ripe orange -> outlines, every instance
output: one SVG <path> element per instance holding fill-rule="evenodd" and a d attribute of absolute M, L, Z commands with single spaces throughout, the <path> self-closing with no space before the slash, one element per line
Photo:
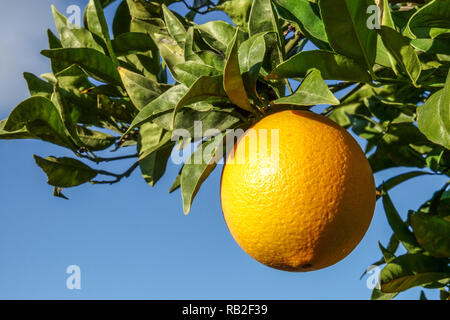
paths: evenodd
<path fill-rule="evenodd" d="M 224 217 L 231 234 L 244 251 L 263 264 L 275 268 L 290 271 L 308 271 L 320 269 L 332 265 L 346 257 L 360 242 L 368 228 L 372 218 L 376 199 L 374 180 L 370 166 L 361 148 L 347 131 L 327 118 L 308 111 L 293 111 L 289 110 L 276 113 L 263 118 L 252 127 L 254 135 L 250 129 L 238 140 L 233 151 L 229 154 L 222 173 L 221 190 L 221 200 Z M 279 143 L 278 149 L 268 143 L 269 153 L 261 156 L 264 138 L 268 140 L 276 135 L 270 133 L 272 129 L 278 129 Z M 257 157 L 251 148 L 252 142 L 258 146 Z M 266 129 L 268 139 L 261 134 Z"/>

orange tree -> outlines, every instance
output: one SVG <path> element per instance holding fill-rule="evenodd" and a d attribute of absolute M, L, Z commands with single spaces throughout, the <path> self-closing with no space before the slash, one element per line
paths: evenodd
<path fill-rule="evenodd" d="M 423 175 L 450 175 L 450 0 L 441 0 L 408 2 L 379 0 L 218 0 L 181 1 L 190 11 L 184 17 L 167 8 L 178 0 L 124 0 L 119 4 L 110 31 L 102 9 L 115 0 L 91 0 L 85 10 L 83 28 L 72 24 L 53 8 L 58 36 L 48 30 L 49 49 L 40 53 L 51 60 L 51 73 L 39 76 L 24 73 L 31 97 L 20 103 L 0 125 L 0 139 L 39 139 L 71 150 L 75 157 L 34 157 L 36 162 L 45 172 L 56 196 L 63 197 L 62 190 L 89 182 L 93 184 L 115 183 L 128 176 L 139 166 L 146 181 L 153 186 L 163 174 L 172 149 L 198 141 L 200 152 L 209 145 L 211 154 L 201 163 L 184 165 L 170 191 L 180 188 L 185 213 L 189 212 L 193 198 L 214 167 L 211 141 L 201 134 L 212 127 L 223 132 L 231 128 L 248 128 L 267 114 L 286 109 L 306 109 L 319 104 L 330 105 L 321 113 L 368 141 L 365 151 L 374 173 L 392 167 L 412 167 L 411 171 L 391 178 L 377 188 L 377 197 L 381 199 L 393 234 L 386 246 L 380 245 L 382 258 L 374 264 L 383 265 L 378 286 L 371 297 L 375 299 L 389 299 L 412 287 L 440 288 L 442 299 L 447 299 L 450 280 L 449 262 L 450 248 L 450 192 L 447 183 L 419 208 L 410 210 L 406 221 L 402 220 L 388 194 L 389 190 L 409 179 Z M 135 164 L 122 175 L 98 169 L 100 163 L 136 158 Z M 199 25 L 193 22 L 196 16 L 219 10 L 226 12 L 234 22 L 214 21 Z M 97 153 L 106 150 L 115 151 L 124 148 L 136 150 L 129 155 L 105 158 Z M 173 141 L 172 134 L 176 129 L 184 129 L 191 133 L 191 137 Z M 193 121 L 201 121 L 203 132 L 193 130 Z M 400 244 L 407 250 L 405 254 L 397 255 Z M 308 41 L 314 46 L 314 50 L 303 50 Z M 339 100 L 334 97 L 337 92 L 342 96 Z"/>

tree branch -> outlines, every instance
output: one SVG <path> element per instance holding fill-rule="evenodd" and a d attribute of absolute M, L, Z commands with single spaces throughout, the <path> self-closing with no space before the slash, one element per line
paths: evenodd
<path fill-rule="evenodd" d="M 119 182 L 124 178 L 128 178 L 134 171 L 139 165 L 139 163 L 137 160 L 128 170 L 121 174 L 117 174 L 102 170 L 97 170 L 98 174 L 110 176 L 115 177 L 115 179 L 114 180 L 96 181 L 91 181 L 92 184 L 114 184 Z"/>

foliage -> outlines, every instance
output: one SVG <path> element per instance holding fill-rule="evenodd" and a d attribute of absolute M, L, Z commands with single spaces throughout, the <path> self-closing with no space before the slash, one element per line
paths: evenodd
<path fill-rule="evenodd" d="M 24 73 L 31 97 L 20 103 L 0 125 L 0 139 L 39 139 L 69 149 L 77 158 L 35 157 L 36 162 L 45 172 L 56 196 L 65 197 L 60 190 L 89 182 L 98 184 L 119 182 L 139 166 L 146 181 L 153 186 L 163 175 L 171 152 L 175 145 L 181 148 L 195 141 L 200 143 L 196 152 L 210 151 L 201 164 L 184 164 L 170 191 L 181 188 L 185 213 L 189 212 L 191 204 L 202 183 L 214 169 L 213 159 L 227 128 L 247 128 L 268 113 L 290 108 L 308 109 L 318 104 L 330 105 L 322 113 L 367 141 L 366 153 L 374 172 L 396 167 L 411 167 L 412 171 L 386 181 L 378 190 L 394 235 L 386 248 L 379 244 L 384 257 L 375 264 L 385 264 L 380 279 L 380 289 L 374 289 L 373 298 L 386 300 L 411 287 L 441 288 L 441 297 L 447 299 L 450 282 L 449 258 L 450 198 L 447 184 L 417 210 L 410 210 L 407 221 L 402 220 L 388 194 L 389 190 L 407 180 L 424 174 L 449 176 L 450 170 L 450 0 L 418 1 L 414 4 L 397 1 L 377 0 L 380 16 L 373 10 L 374 0 L 355 1 L 347 0 L 208 0 L 182 1 L 190 11 L 183 17 L 168 7 L 178 0 L 121 0 L 110 31 L 102 9 L 115 1 L 90 0 L 85 12 L 83 27 L 73 25 L 53 7 L 53 12 L 58 36 L 48 31 L 49 49 L 40 52 L 51 60 L 51 72 L 40 76 Z M 88 166 L 79 160 L 91 161 L 95 164 L 133 158 L 137 160 L 124 174 L 116 174 Z M 195 15 L 222 10 L 235 22 L 212 21 L 199 25 L 194 22 Z M 193 121 L 202 121 L 204 131 L 216 127 L 221 133 L 211 139 L 194 135 Z M 106 150 L 116 151 L 126 147 L 137 150 L 129 155 L 105 158 L 93 153 Z M 191 139 L 171 139 L 175 129 L 184 129 L 192 134 Z M 380 28 L 369 28 L 367 23 L 378 19 L 382 22 Z M 396 257 L 400 242 L 408 253 Z M 106 175 L 114 179 L 94 181 L 95 177 Z M 297 80 L 302 83 L 293 91 L 291 80 Z M 304 51 L 307 41 L 314 46 L 314 50 Z M 341 91 L 346 92 L 339 101 L 334 95 Z"/>

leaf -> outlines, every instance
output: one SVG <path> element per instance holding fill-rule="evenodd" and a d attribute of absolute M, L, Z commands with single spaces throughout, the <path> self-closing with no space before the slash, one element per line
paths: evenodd
<path fill-rule="evenodd" d="M 126 56 L 134 53 L 145 52 L 150 50 L 157 51 L 157 48 L 151 37 L 147 34 L 135 32 L 126 32 L 128 33 L 123 33 L 118 36 L 112 41 L 112 45 L 113 49 L 117 56 Z"/>
<path fill-rule="evenodd" d="M 450 75 L 449 71 L 444 88 L 430 96 L 422 106 L 418 108 L 417 117 L 417 121 L 418 127 L 423 134 L 430 140 L 445 147 L 450 150 Z"/>
<path fill-rule="evenodd" d="M 105 150 L 116 142 L 117 138 L 105 133 L 88 129 L 88 128 L 80 126 L 76 126 L 77 134 L 82 144 L 86 148 L 91 151 L 98 151 Z"/>
<path fill-rule="evenodd" d="M 230 45 L 230 50 L 229 54 L 225 68 L 223 78 L 223 87 L 227 95 L 232 102 L 241 108 L 247 111 L 251 112 L 255 112 L 255 109 L 251 105 L 248 98 L 241 75 L 239 63 L 237 41 L 238 31 L 236 31 L 236 35 Z"/>
<path fill-rule="evenodd" d="M 399 241 L 400 241 L 409 253 L 416 253 L 420 251 L 420 247 L 415 238 L 414 235 L 409 229 L 405 222 L 404 223 L 394 206 L 387 192 L 383 190 L 383 204 L 387 219 L 391 227 Z"/>
<path fill-rule="evenodd" d="M 62 48 L 62 45 L 60 40 L 53 33 L 49 28 L 47 31 L 49 49 L 53 49 Z M 65 69 L 70 66 L 70 64 L 60 61 L 53 59 L 51 59 L 51 69 L 53 73 L 54 74 L 55 74 Z"/>
<path fill-rule="evenodd" d="M 218 50 L 225 55 L 227 51 L 228 46 L 233 39 L 236 33 L 236 28 L 229 24 L 223 21 L 211 21 L 204 24 L 198 26 L 198 31 L 200 29 L 203 40 L 207 42 L 212 48 Z M 243 40 L 243 33 L 239 31 L 239 40 Z"/>
<path fill-rule="evenodd" d="M 181 187 L 181 175 L 182 169 L 181 169 L 179 174 L 177 176 L 169 190 L 169 193 L 172 193 Z"/>
<path fill-rule="evenodd" d="M 144 107 L 142 109 L 130 125 L 128 130 L 124 135 L 130 133 L 134 128 L 139 126 L 143 123 L 151 120 L 153 116 L 174 109 L 177 104 L 183 96 L 188 90 L 184 85 L 177 85 L 162 93 L 160 96 L 153 100 Z"/>
<path fill-rule="evenodd" d="M 406 26 L 403 34 L 413 39 L 417 37 L 422 38 L 426 38 L 430 37 L 431 33 L 434 28 L 450 29 L 450 8 L 447 0 L 435 0 L 429 2 L 414 13 L 409 20 Z"/>
<path fill-rule="evenodd" d="M 90 0 L 86 8 L 86 16 L 88 25 L 88 29 L 94 34 L 103 39 L 105 43 L 110 57 L 115 66 L 118 68 L 119 64 L 112 46 L 108 27 L 100 0 Z"/>
<path fill-rule="evenodd" d="M 213 77 L 201 76 L 185 93 L 181 99 L 177 102 L 173 112 L 173 122 L 175 119 L 176 115 L 181 108 L 186 105 L 192 103 L 207 99 L 212 97 L 217 98 L 222 100 L 229 99 L 223 87 L 223 76 L 215 76 Z"/>
<path fill-rule="evenodd" d="M 425 175 L 429 175 L 433 174 L 428 172 L 422 171 L 413 171 L 405 173 L 396 176 L 387 180 L 387 181 L 383 182 L 382 186 L 378 187 L 381 188 L 381 187 L 386 191 L 388 191 L 400 184 L 408 180 L 419 176 Z"/>
<path fill-rule="evenodd" d="M 35 96 L 25 100 L 13 109 L 4 125 L 3 130 L 10 132 L 14 132 L 20 130 L 25 126 L 32 136 L 38 137 L 43 140 L 65 146 L 75 150 L 76 148 L 73 142 L 66 136 L 66 132 L 62 120 L 58 111 L 54 104 L 47 98 L 40 96 Z"/>
<path fill-rule="evenodd" d="M 117 8 L 116 12 L 114 16 L 112 27 L 114 37 L 116 38 L 120 35 L 124 33 L 130 32 L 131 17 L 129 8 L 128 7 L 126 0 L 122 0 L 122 1 Z"/>
<path fill-rule="evenodd" d="M 34 155 L 34 158 L 37 164 L 46 174 L 48 178 L 47 183 L 53 186 L 66 188 L 80 185 L 90 181 L 97 176 L 97 172 L 78 160 L 65 157 L 62 158 L 48 157 L 44 159 L 38 156 Z"/>
<path fill-rule="evenodd" d="M 450 52 L 450 44 L 448 40 L 446 39 L 413 39 L 410 44 L 415 48 L 430 54 L 445 54 L 449 52 Z"/>
<path fill-rule="evenodd" d="M 226 13 L 232 20 L 234 24 L 240 27 L 247 27 L 247 23 L 249 19 L 250 11 L 253 0 L 225 0 L 219 5 L 215 7 L 216 10 L 220 10 Z"/>
<path fill-rule="evenodd" d="M 186 31 L 183 25 L 173 13 L 168 9 L 166 5 L 163 4 L 162 7 L 164 18 L 167 28 L 168 31 L 171 36 L 178 44 L 181 48 L 184 48 L 186 37 Z"/>
<path fill-rule="evenodd" d="M 164 61 L 169 69 L 173 77 L 178 80 L 177 74 L 174 70 L 174 66 L 185 62 L 183 49 L 179 47 L 175 40 L 168 36 L 160 33 L 155 33 L 150 35 L 156 44 L 159 50 L 161 56 Z"/>
<path fill-rule="evenodd" d="M 327 51 L 315 50 L 298 53 L 276 67 L 266 78 L 270 79 L 289 78 L 301 78 L 305 77 L 309 69 L 313 68 L 318 69 L 325 80 L 337 80 L 361 82 L 371 82 L 371 78 L 365 69 L 354 61 L 344 56 Z"/>
<path fill-rule="evenodd" d="M 151 187 L 164 175 L 168 159 L 175 144 L 176 143 L 170 140 L 171 134 L 166 135 L 163 129 L 155 124 L 149 122 L 141 125 L 139 133 L 138 145 L 139 163 L 143 177 Z M 168 140 L 164 137 L 169 136 Z"/>
<path fill-rule="evenodd" d="M 23 128 L 13 131 L 8 131 L 4 130 L 4 126 L 6 123 L 7 119 L 0 121 L 0 139 L 2 140 L 17 139 L 30 139 L 35 138 L 29 134 L 26 129 L 27 128 Z"/>
<path fill-rule="evenodd" d="M 372 292 L 371 299 L 372 300 L 391 300 L 397 296 L 398 294 L 397 292 L 393 293 L 385 293 L 378 289 L 374 288 Z"/>
<path fill-rule="evenodd" d="M 28 89 L 30 93 L 31 96 L 34 96 L 39 95 L 48 98 L 50 98 L 53 91 L 53 86 L 52 84 L 41 79 L 33 74 L 25 72 L 23 75 L 27 83 Z"/>
<path fill-rule="evenodd" d="M 270 53 L 267 61 L 264 65 L 265 68 L 270 71 L 283 61 L 284 55 L 284 39 L 279 22 L 278 16 L 272 4 L 271 0 L 262 0 L 258 1 L 254 1 L 251 9 L 249 21 L 249 31 L 250 37 L 260 33 L 266 32 L 265 39 L 268 53 Z"/>
<path fill-rule="evenodd" d="M 114 64 L 110 58 L 93 49 L 85 48 L 65 48 L 61 49 L 44 50 L 40 53 L 48 58 L 52 58 L 76 64 L 92 74 L 96 78 L 101 81 L 104 81 L 111 84 L 119 85 L 121 84 L 120 77 L 116 69 Z"/>
<path fill-rule="evenodd" d="M 158 97 L 170 87 L 170 86 L 164 84 L 160 84 L 154 81 L 139 74 L 130 71 L 123 68 L 119 68 L 119 73 L 126 90 L 131 100 L 138 110 L 141 110 L 152 101 Z"/>
<path fill-rule="evenodd" d="M 174 70 L 179 80 L 188 87 L 192 85 L 199 77 L 204 76 L 217 76 L 222 74 L 222 72 L 211 66 L 205 64 L 192 61 L 187 62 L 183 63 L 174 66 Z"/>
<path fill-rule="evenodd" d="M 416 83 L 419 78 L 421 71 L 421 64 L 419 59 L 413 47 L 411 47 L 407 39 L 395 30 L 388 27 L 382 26 L 379 32 L 380 32 L 383 42 L 385 46 L 390 53 L 395 59 L 398 64 L 401 68 L 408 76 L 414 84 Z"/>
<path fill-rule="evenodd" d="M 296 91 L 292 95 L 275 100 L 272 104 L 279 105 L 287 105 L 308 106 L 312 106 L 320 104 L 325 104 L 338 105 L 339 101 L 333 94 L 329 89 L 327 85 L 322 78 L 319 70 L 315 69 L 309 72 L 301 84 Z"/>
<path fill-rule="evenodd" d="M 240 45 L 238 51 L 238 55 L 240 70 L 242 74 L 244 85 L 247 90 L 255 95 L 257 95 L 256 87 L 257 79 L 265 57 L 266 51 L 266 44 L 264 39 L 265 33 L 257 35 L 251 37 Z"/>
<path fill-rule="evenodd" d="M 52 7 L 53 14 L 54 16 L 55 24 L 61 39 L 61 43 L 64 48 L 90 48 L 96 50 L 100 52 L 104 52 L 103 47 L 94 40 L 92 33 L 88 30 L 80 27 L 68 22 L 67 18 L 57 11 L 53 5 Z"/>
<path fill-rule="evenodd" d="M 450 280 L 450 271 L 448 266 L 440 260 L 432 257 L 419 254 L 406 254 L 398 257 L 384 267 L 380 274 L 381 292 L 390 293 L 401 292 L 413 287 L 426 285 L 441 281 L 446 281 Z"/>
<path fill-rule="evenodd" d="M 319 9 L 316 3 L 313 3 L 307 0 L 276 0 L 275 3 L 281 16 L 285 19 L 294 22 L 299 26 L 301 31 L 317 46 L 321 49 L 330 49 L 327 35 L 325 31 L 325 27 L 320 15 Z"/>
<path fill-rule="evenodd" d="M 330 45 L 336 52 L 353 59 L 371 69 L 375 61 L 376 51 L 377 34 L 376 30 L 368 27 L 367 23 L 368 17 L 367 12 L 367 8 L 375 3 L 371 0 L 361 0 L 357 1 L 349 0 L 320 0 L 319 5 L 321 14 Z"/>
<path fill-rule="evenodd" d="M 222 151 L 224 134 L 222 134 L 212 138 L 208 141 L 201 144 L 197 149 L 185 163 L 181 175 L 181 190 L 183 201 L 183 208 L 186 215 L 189 213 L 193 200 L 201 185 L 216 167 L 218 160 L 224 155 L 218 150 Z"/>
<path fill-rule="evenodd" d="M 411 216 L 411 224 L 415 236 L 419 244 L 434 257 L 441 258 L 446 258 L 450 257 L 450 221 L 433 215 L 417 212 Z"/>

